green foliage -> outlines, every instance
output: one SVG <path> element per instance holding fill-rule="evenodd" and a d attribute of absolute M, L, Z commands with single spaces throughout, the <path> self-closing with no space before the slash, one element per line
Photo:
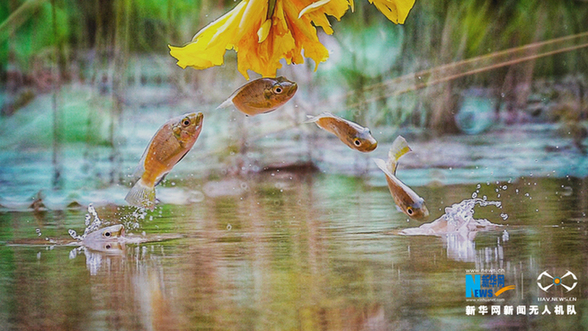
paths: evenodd
<path fill-rule="evenodd" d="M 56 8 L 55 13 L 55 19 L 56 23 L 54 26 L 51 2 L 43 2 L 39 6 L 24 10 L 14 12 L 14 14 L 21 17 L 12 17 L 12 20 L 18 23 L 22 22 L 13 33 L 9 33 L 8 38 L 2 42 L 0 49 L 0 58 L 4 64 L 10 56 L 15 59 L 20 67 L 24 70 L 30 70 L 31 59 L 38 57 L 42 57 L 48 49 L 52 49 L 55 45 L 64 43 L 70 31 L 67 21 L 69 13 L 61 8 Z M 8 11 L 3 5 L 0 9 L 0 21 L 4 23 L 13 13 Z M 19 5 L 25 6 L 25 1 Z M 6 25 L 6 29 L 10 28 Z"/>

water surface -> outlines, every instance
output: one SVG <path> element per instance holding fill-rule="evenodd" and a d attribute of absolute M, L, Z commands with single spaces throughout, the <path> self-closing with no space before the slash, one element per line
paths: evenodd
<path fill-rule="evenodd" d="M 97 211 L 103 221 L 124 224 L 138 234 L 180 234 L 181 238 L 158 242 L 128 245 L 105 252 L 58 245 L 1 245 L 0 322 L 9 328 L 70 329 L 380 329 L 424 329 L 517 327 L 530 328 L 557 328 L 583 325 L 586 308 L 586 191 L 587 181 L 573 178 L 518 178 L 508 182 L 414 187 L 426 199 L 433 218 L 441 216 L 445 207 L 475 195 L 502 202 L 502 206 L 476 207 L 475 218 L 485 218 L 504 227 L 495 231 L 479 232 L 471 242 L 455 242 L 444 236 L 400 236 L 397 230 L 421 225 L 397 211 L 383 181 L 355 176 L 273 171 L 209 183 L 217 187 L 216 194 L 197 195 L 199 201 L 177 205 L 164 204 L 140 220 L 132 216 L 133 208 L 110 205 L 98 207 Z M 545 269 L 557 274 L 570 270 L 580 277 L 578 286 L 574 289 L 576 316 L 467 316 L 464 277 L 467 269 L 502 269 L 508 284 L 516 285 L 516 289 L 505 293 L 503 305 L 544 305 L 537 298 L 546 296 L 536 285 L 537 276 Z M 82 207 L 62 210 L 6 211 L 0 213 L 0 239 L 9 243 L 21 239 L 68 238 L 68 228 L 82 230 L 86 209 Z M 196 185 L 195 190 L 207 191 Z"/>

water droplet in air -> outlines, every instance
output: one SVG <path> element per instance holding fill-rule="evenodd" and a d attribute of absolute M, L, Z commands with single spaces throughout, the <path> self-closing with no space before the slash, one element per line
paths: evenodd
<path fill-rule="evenodd" d="M 573 189 L 569 186 L 563 186 L 563 190 L 562 195 L 565 196 L 571 196 L 573 193 Z"/>

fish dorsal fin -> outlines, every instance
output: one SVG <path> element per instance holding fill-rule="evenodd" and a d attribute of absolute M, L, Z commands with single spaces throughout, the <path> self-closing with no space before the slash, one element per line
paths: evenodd
<path fill-rule="evenodd" d="M 146 157 L 149 147 L 147 147 L 142 156 L 137 167 L 135 169 L 131 177 L 135 179 L 135 180 L 141 177 L 145 171 L 144 165 Z M 151 143 L 152 142 L 148 143 L 151 144 Z"/>
<path fill-rule="evenodd" d="M 394 175 L 396 174 L 397 164 L 399 158 L 412 150 L 408 145 L 404 137 L 398 136 L 394 141 L 388 155 L 388 159 L 387 166 L 388 170 Z"/>
<path fill-rule="evenodd" d="M 241 92 L 245 87 L 248 84 L 245 84 L 239 88 L 235 91 L 224 101 L 218 106 L 217 107 L 216 109 L 229 107 L 230 106 L 233 104 L 233 100 L 235 96 Z"/>
<path fill-rule="evenodd" d="M 143 162 L 140 162 L 138 166 L 136 168 L 131 176 L 132 178 L 137 179 L 141 177 L 145 171 L 144 164 Z"/>
<path fill-rule="evenodd" d="M 388 163 L 385 161 L 381 159 L 377 158 L 372 158 L 372 159 L 376 164 L 380 170 L 382 170 L 385 174 L 387 176 L 391 178 L 396 176 L 390 171 L 390 170 L 388 167 Z"/>
<path fill-rule="evenodd" d="M 302 123 L 311 123 L 316 122 L 320 119 L 324 117 L 330 117 L 337 118 L 336 116 L 329 112 L 324 112 L 316 116 L 311 115 L 307 115 L 306 114 L 307 120 Z"/>
<path fill-rule="evenodd" d="M 232 95 L 220 104 L 220 105 L 215 109 L 226 108 L 232 105 L 233 104 L 232 100 L 233 100 L 235 94 L 232 94 Z"/>

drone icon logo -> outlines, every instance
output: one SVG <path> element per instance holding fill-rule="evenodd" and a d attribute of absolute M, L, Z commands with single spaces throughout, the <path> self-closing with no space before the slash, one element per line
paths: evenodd
<path fill-rule="evenodd" d="M 554 277 L 545 271 L 540 274 L 537 279 L 537 284 L 539 288 L 546 292 L 553 286 L 561 286 L 567 290 L 567 292 L 571 291 L 576 287 L 577 283 L 577 278 L 575 274 L 568 270 L 566 274 L 560 277 Z M 574 281 L 572 285 L 570 286 L 563 284 L 563 279 L 571 275 Z M 553 279 L 549 285 L 543 286 L 541 283 L 541 279 L 545 277 Z"/>

